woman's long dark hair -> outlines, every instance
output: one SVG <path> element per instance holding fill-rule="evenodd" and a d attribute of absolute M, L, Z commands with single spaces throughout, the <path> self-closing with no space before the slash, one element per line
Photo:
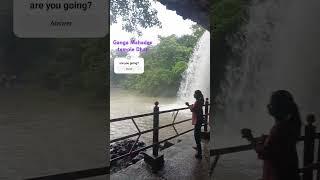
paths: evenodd
<path fill-rule="evenodd" d="M 276 120 L 280 121 L 280 122 L 285 120 L 287 116 L 288 117 L 289 117 L 288 127 L 292 130 L 293 135 L 297 138 L 300 136 L 301 126 L 301 119 L 299 110 L 297 105 L 295 102 L 293 97 L 291 93 L 285 90 L 279 90 L 272 93 L 271 100 L 269 107 L 270 114 L 276 118 Z"/>
<path fill-rule="evenodd" d="M 202 105 L 204 105 L 204 97 L 201 91 L 200 90 L 196 90 L 195 93 L 195 97 L 197 101 L 198 102 Z"/>

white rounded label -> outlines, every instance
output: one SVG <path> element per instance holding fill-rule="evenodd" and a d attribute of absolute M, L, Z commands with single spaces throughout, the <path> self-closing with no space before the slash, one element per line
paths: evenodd
<path fill-rule="evenodd" d="M 129 58 L 131 59 L 124 57 L 120 57 L 122 58 L 115 58 L 114 61 L 114 73 L 119 74 L 140 74 L 144 73 L 144 59 L 142 58 Z"/>

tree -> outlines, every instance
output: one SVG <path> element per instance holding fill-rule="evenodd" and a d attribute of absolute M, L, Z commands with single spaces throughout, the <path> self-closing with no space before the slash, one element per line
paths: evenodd
<path fill-rule="evenodd" d="M 123 29 L 129 32 L 136 32 L 141 35 L 141 28 L 147 28 L 155 26 L 157 26 L 161 27 L 161 23 L 158 19 L 157 16 L 157 12 L 153 7 L 152 9 L 150 0 L 111 0 L 110 3 L 110 15 L 111 23 L 115 23 L 119 22 L 119 18 L 123 25 Z"/>
<path fill-rule="evenodd" d="M 194 27 L 194 33 L 191 35 L 185 35 L 181 37 L 173 35 L 166 37 L 160 37 L 160 43 L 155 46 L 149 48 L 149 50 L 141 55 L 144 59 L 145 67 L 145 71 L 143 74 L 135 75 L 119 76 L 111 79 L 113 85 L 117 83 L 125 88 L 137 91 L 148 95 L 167 96 L 175 96 L 180 84 L 182 77 L 183 72 L 187 69 L 188 62 L 192 54 L 194 48 L 198 40 L 204 31 L 202 28 Z M 113 72 L 111 72 L 111 76 L 113 76 Z"/>

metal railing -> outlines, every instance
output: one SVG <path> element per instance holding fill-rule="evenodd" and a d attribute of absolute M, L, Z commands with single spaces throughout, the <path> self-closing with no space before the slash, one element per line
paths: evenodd
<path fill-rule="evenodd" d="M 110 120 L 110 124 L 111 123 L 127 120 L 131 120 L 135 127 L 138 132 L 125 136 L 111 140 L 110 143 L 113 143 L 132 138 L 137 136 L 137 137 L 129 152 L 123 155 L 111 159 L 111 163 L 120 159 L 125 158 L 133 154 L 152 148 L 153 155 L 157 157 L 159 150 L 159 146 L 160 144 L 194 130 L 194 128 L 179 133 L 176 128 L 175 125 L 193 120 L 190 118 L 186 119 L 176 122 L 179 112 L 184 110 L 188 110 L 188 107 L 183 108 L 179 108 L 161 111 L 159 111 L 159 103 L 155 101 L 155 105 L 152 113 L 149 113 L 132 116 L 125 117 L 113 119 Z M 147 117 L 152 115 L 153 119 L 153 128 L 147 130 L 141 131 L 135 120 L 137 118 Z M 141 135 L 152 132 L 153 132 L 153 143 L 147 146 L 133 151 L 141 136 Z M 159 140 L 159 130 L 167 127 L 171 127 L 175 130 L 175 135 L 160 141 Z M 204 108 L 204 120 L 203 122 L 204 132 L 208 132 L 208 121 L 209 109 L 210 103 L 207 97 L 203 106 Z M 160 114 L 164 114 L 166 113 L 173 113 L 173 119 L 172 123 L 163 126 L 159 126 Z"/>
<path fill-rule="evenodd" d="M 154 156 L 158 156 L 159 149 L 159 145 L 164 142 L 172 139 L 187 133 L 193 130 L 193 128 L 183 132 L 179 133 L 175 127 L 175 125 L 189 121 L 192 119 L 190 118 L 177 122 L 176 121 L 178 114 L 181 111 L 189 109 L 188 107 L 184 108 L 180 108 L 162 111 L 159 111 L 159 104 L 160 103 L 156 102 L 152 113 L 149 113 L 132 116 L 111 119 L 110 123 L 118 122 L 126 120 L 131 120 L 139 133 L 134 133 L 123 137 L 111 140 L 109 144 L 131 138 L 137 136 L 138 136 L 135 142 L 128 153 L 115 158 L 111 159 L 111 162 L 130 156 L 132 154 L 148 149 L 152 147 Z M 69 180 L 75 179 L 79 179 L 92 177 L 105 175 L 110 174 L 110 166 L 102 167 L 77 171 L 58 174 L 39 177 L 33 178 L 29 178 L 28 180 L 52 180 L 71 179 Z M 138 141 L 142 134 L 150 133 L 148 132 L 153 132 L 153 143 L 145 147 L 135 150 L 133 150 Z M 153 118 L 153 128 L 148 130 L 141 131 L 141 130 L 135 121 L 136 118 L 146 117 L 151 115 Z M 174 128 L 176 135 L 170 137 L 164 140 L 159 141 L 159 130 L 171 126 Z M 159 126 L 160 114 L 169 113 L 173 113 L 173 119 L 172 123 L 164 126 Z M 207 132 L 208 130 L 207 126 L 208 124 L 209 106 L 210 106 L 208 98 L 206 98 L 204 108 L 204 121 L 203 125 L 204 127 L 204 131 Z"/>
<path fill-rule="evenodd" d="M 313 124 L 315 121 L 315 116 L 311 114 L 307 116 L 307 124 L 305 127 L 305 135 L 298 138 L 298 141 L 303 141 L 304 143 L 303 160 L 303 165 L 304 167 L 298 169 L 299 173 L 302 174 L 302 180 L 313 180 L 313 170 L 317 170 L 316 179 L 320 180 L 320 133 L 316 133 L 316 128 Z M 210 152 L 210 156 L 214 156 L 214 160 L 210 168 L 210 175 L 213 175 L 214 170 L 217 165 L 218 162 L 222 155 L 252 150 L 255 148 L 254 144 L 246 144 L 248 145 L 243 145 L 223 148 L 215 149 L 211 149 Z M 315 163 L 315 160 L 314 155 L 316 150 L 315 147 L 315 140 L 318 140 L 318 144 L 317 159 Z M 258 138 L 253 138 L 256 139 Z"/>
<path fill-rule="evenodd" d="M 58 174 L 54 175 L 42 176 L 43 177 L 29 178 L 25 180 L 61 180 L 65 179 L 70 180 L 86 178 L 100 176 L 109 174 L 110 170 L 110 167 L 100 167 L 102 168 L 98 168 L 83 170 L 77 171 L 65 173 Z"/>

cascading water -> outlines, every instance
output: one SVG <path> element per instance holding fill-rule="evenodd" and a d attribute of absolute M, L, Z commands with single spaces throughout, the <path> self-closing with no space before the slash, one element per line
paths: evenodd
<path fill-rule="evenodd" d="M 222 111 L 218 114 L 214 114 L 214 120 L 222 122 L 223 128 L 217 128 L 225 130 L 220 134 L 212 129 L 211 138 L 215 140 L 210 144 L 211 148 L 215 148 L 220 145 L 225 146 L 240 144 L 244 143 L 240 136 L 240 129 L 245 127 L 253 129 L 255 135 L 267 134 L 273 122 L 271 116 L 267 114 L 266 106 L 273 91 L 280 89 L 285 89 L 290 91 L 293 95 L 300 109 L 301 114 L 304 120 L 307 112 L 315 112 L 318 116 L 320 111 L 317 105 L 320 99 L 320 84 L 318 79 L 320 74 L 320 62 L 319 58 L 320 46 L 320 24 L 318 23 L 320 16 L 320 1 L 316 0 L 303 1 L 299 0 L 270 0 L 266 1 L 260 0 L 252 0 L 249 10 L 249 19 L 245 26 L 240 30 L 241 38 L 235 39 L 231 42 L 234 48 L 235 52 L 240 53 L 242 59 L 232 59 L 230 62 L 238 62 L 233 64 L 231 63 L 227 66 L 227 74 L 225 82 L 222 86 L 222 92 L 217 98 L 218 103 L 222 103 Z M 219 180 L 256 179 L 261 175 L 262 168 L 254 153 L 250 152 L 239 155 L 231 155 L 228 160 L 220 162 L 220 170 L 216 170 L 214 178 Z M 301 153 L 300 144 L 297 149 Z M 211 123 L 211 128 L 215 125 Z M 222 173 L 225 171 L 229 173 Z"/>
<path fill-rule="evenodd" d="M 189 62 L 187 70 L 183 74 L 183 78 L 180 85 L 177 95 L 178 95 L 178 100 L 183 102 L 187 101 L 191 102 L 194 101 L 193 95 L 195 90 L 201 90 L 205 98 L 210 96 L 210 33 L 206 30 L 197 43 L 193 53 Z"/>
<path fill-rule="evenodd" d="M 288 90 L 293 94 L 300 109 L 303 118 L 307 112 L 314 112 L 318 113 L 317 104 L 320 99 L 320 84 L 318 78 L 320 74 L 320 61 L 318 58 L 320 50 L 320 25 L 318 21 L 320 17 L 320 1 L 315 0 L 311 0 L 307 2 L 299 0 L 283 1 L 272 0 L 270 1 L 253 1 L 249 11 L 249 21 L 242 31 L 245 38 L 235 43 L 233 47 L 242 53 L 241 65 L 237 66 L 230 64 L 228 67 L 228 71 L 225 85 L 223 87 L 223 92 L 219 97 L 220 102 L 224 104 L 224 120 L 228 125 L 239 128 L 239 126 L 252 128 L 257 132 L 266 133 L 272 123 L 272 121 L 266 110 L 266 105 L 272 92 L 279 89 L 284 89 Z"/>

